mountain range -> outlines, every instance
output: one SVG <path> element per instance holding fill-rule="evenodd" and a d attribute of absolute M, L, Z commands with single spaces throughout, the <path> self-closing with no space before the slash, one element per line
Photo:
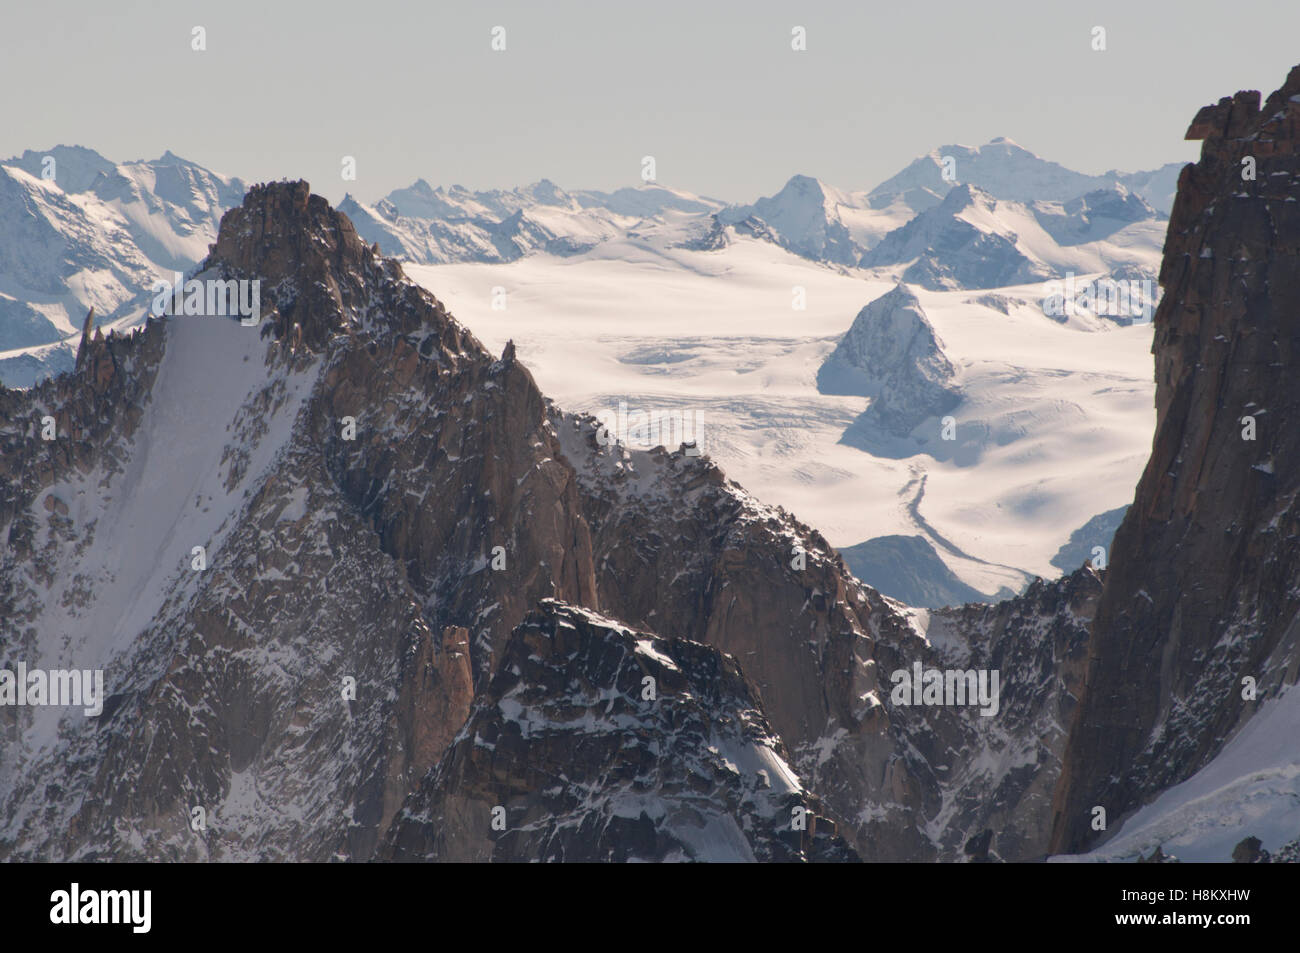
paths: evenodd
<path fill-rule="evenodd" d="M 1087 176 L 1074 173 L 1001 139 L 980 149 L 955 148 L 972 178 L 952 183 L 925 175 L 921 169 L 939 153 L 917 162 L 872 192 L 847 192 L 805 175 L 795 175 L 775 194 L 740 207 L 654 185 L 608 192 L 563 191 L 548 180 L 512 191 L 471 192 L 463 188 L 432 188 L 422 180 L 367 207 L 349 196 L 339 208 L 357 224 L 358 232 L 385 252 L 416 263 L 507 262 L 540 252 L 563 256 L 579 255 L 620 237 L 636 236 L 652 246 L 679 243 L 698 250 L 718 250 L 737 234 L 758 236 L 809 260 L 848 268 L 871 268 L 915 261 L 928 254 L 961 271 L 956 255 L 969 262 L 961 278 L 950 278 L 950 287 L 983 288 L 1016 283 L 1014 269 L 997 268 L 1007 249 L 982 247 L 976 239 L 1006 243 L 1014 257 L 1026 260 L 1025 278 L 1062 273 L 1066 267 L 1087 274 L 1121 262 L 1143 264 L 1119 248 L 1100 244 L 1111 235 L 1135 224 L 1164 218 L 1177 163 L 1146 174 Z M 1038 189 L 1027 199 L 1025 169 Z M 1085 252 L 1065 251 L 1079 245 L 1091 245 Z M 934 264 L 929 260 L 913 265 L 922 270 Z"/>
<path fill-rule="evenodd" d="M 89 309 L 95 309 L 100 323 L 132 325 L 140 321 L 153 281 L 190 268 L 207 253 L 221 215 L 243 197 L 244 184 L 167 153 L 156 160 L 115 164 L 83 146 L 60 146 L 43 153 L 30 151 L 0 164 L 0 351 L 0 379 L 21 386 L 70 367 L 77 334 Z"/>
<path fill-rule="evenodd" d="M 1071 531 L 1122 502 L 1140 467 L 1151 426 L 1143 331 L 1081 346 L 1076 331 L 1115 331 L 1131 318 L 1090 304 L 1044 319 L 1049 279 L 1069 274 L 1151 279 L 1163 234 L 1159 189 L 1176 167 L 1149 174 L 1083 176 L 1000 139 L 981 148 L 942 147 L 871 192 L 850 192 L 798 175 L 775 195 L 738 207 L 653 184 L 607 192 L 563 190 L 546 180 L 525 188 L 479 192 L 416 183 L 366 207 L 349 196 L 340 206 L 363 239 L 406 261 L 411 275 L 445 297 L 498 349 L 513 337 L 525 362 L 564 403 L 595 414 L 619 406 L 691 409 L 708 421 L 708 450 L 766 497 L 803 510 L 842 547 L 903 535 L 920 540 L 911 573 L 960 580 L 956 589 L 926 586 L 923 591 L 1002 595 L 1022 589 L 1035 574 L 1055 574 L 1053 559 Z M 85 310 L 94 307 L 97 326 L 124 331 L 139 324 L 151 304 L 150 286 L 199 260 L 214 240 L 220 211 L 243 195 L 243 186 L 174 157 L 116 166 L 86 149 L 60 147 L 47 154 L 29 152 L 1 166 L 13 200 L 0 232 L 42 232 L 43 240 L 6 243 L 41 265 L 0 264 L 0 348 L 0 380 L 23 387 L 72 365 Z M 853 316 L 902 280 L 940 340 L 958 438 L 951 444 L 932 439 L 940 421 L 918 391 L 824 386 L 831 349 L 842 355 L 855 336 Z M 980 466 L 982 493 L 970 502 L 1012 514 L 1001 523 L 949 506 L 947 483 Z M 1059 467 L 1068 445 L 1093 442 L 1101 427 L 1111 432 L 1110 449 L 1081 469 Z M 1058 385 L 1068 351 L 1080 351 L 1069 367 L 1100 375 L 1068 395 Z M 677 289 L 684 330 L 671 327 L 656 300 Z M 1044 533 L 1029 519 L 1048 507 L 1063 524 Z M 588 375 L 567 373 L 575 351 L 585 352 Z M 953 159 L 958 183 L 944 178 L 945 159 Z M 892 427 L 874 426 L 888 405 Z M 888 333 L 871 339 L 889 354 Z M 867 580 L 890 591 L 884 575 Z M 870 504 L 845 505 L 849 493 Z"/>
<path fill-rule="evenodd" d="M 1243 92 L 1200 111 L 1187 135 L 1204 143 L 1200 162 L 1181 171 L 1159 272 L 1166 293 L 1153 316 L 1155 432 L 1150 455 L 1106 558 L 993 603 L 909 607 L 861 581 L 820 530 L 737 484 L 697 442 L 648 447 L 608 439 L 608 422 L 545 397 L 514 339 L 490 350 L 424 284 L 455 269 L 401 264 L 302 181 L 253 186 L 224 216 L 193 280 L 262 283 L 259 320 L 174 313 L 107 330 L 84 320 L 70 370 L 0 397 L 0 671 L 101 671 L 106 689 L 100 712 L 33 704 L 0 706 L 0 860 L 686 860 L 709 861 L 1287 859 L 1300 855 L 1296 778 L 1295 469 L 1300 450 L 1288 422 L 1300 285 L 1300 66 L 1269 99 Z M 996 454 L 1060 436 L 1007 411 L 968 416 L 1013 389 L 978 386 L 991 365 L 948 360 L 982 336 L 1007 355 L 1018 338 L 1077 341 L 1075 358 L 1101 366 L 1087 342 L 1138 341 L 1136 326 L 1063 326 L 1014 296 L 925 287 L 890 272 L 847 330 L 804 352 L 808 373 L 851 413 L 842 448 L 883 468 L 895 453 L 936 462 L 908 485 L 915 519 L 928 485 Z M 729 266 L 777 269 L 776 287 L 810 267 L 757 226 L 736 235 Z M 585 263 L 620 278 L 638 237 L 598 245 L 625 257 Z M 1017 388 L 1069 393 L 1067 374 L 1047 384 L 1005 365 Z M 958 185 L 935 204 L 1016 202 Z M 939 402 L 916 424 L 912 401 L 872 403 L 887 389 Z M 629 341 L 646 367 L 697 360 Z M 1073 208 L 1094 223 L 1111 204 L 1091 190 Z M 712 251 L 666 244 L 659 250 L 697 264 Z M 600 375 L 577 338 L 569 366 Z M 929 555 L 898 539 L 874 551 Z M 1103 440 L 1069 449 L 1077 467 Z M 699 318 L 667 311 L 668 332 Z M 1244 157 L 1258 160 L 1258 179 L 1241 179 Z M 837 283 L 865 281 L 818 263 Z M 926 431 L 936 416 L 954 440 Z"/>
<path fill-rule="evenodd" d="M 1113 233 L 1164 217 L 1176 163 L 1148 173 L 1089 175 L 1075 173 L 1002 139 L 979 148 L 943 146 L 870 192 L 848 192 L 798 174 L 774 195 L 740 207 L 653 184 L 607 191 L 564 191 L 547 179 L 519 189 L 472 192 L 460 186 L 433 188 L 423 179 L 368 206 L 349 196 L 340 205 L 363 237 L 388 254 L 416 263 L 509 262 L 531 254 L 575 256 L 629 235 L 644 238 L 650 245 L 680 243 L 719 248 L 737 233 L 761 237 L 810 260 L 855 269 L 906 263 L 926 287 L 992 287 L 1010 277 L 1099 271 L 1118 263 L 1147 263 L 1104 243 Z M 59 146 L 0 161 L 0 348 L 0 378 L 24 387 L 53 370 L 66 370 L 85 311 L 95 307 L 97 325 L 138 323 L 151 282 L 190 268 L 208 252 L 221 214 L 240 200 L 246 185 L 166 152 L 160 159 L 116 164 L 81 146 Z M 961 184 L 942 178 L 942 157 L 956 157 Z M 1158 247 L 1158 228 L 1143 232 L 1145 247 Z"/>
<path fill-rule="evenodd" d="M 595 419 L 566 414 L 545 399 L 509 344 L 495 357 L 303 182 L 254 187 L 226 217 L 199 279 L 265 281 L 259 327 L 220 317 L 168 317 L 123 334 L 84 329 L 74 370 L 25 391 L 1 391 L 3 561 L 3 666 L 104 668 L 108 695 L 97 731 L 50 709 L 4 708 L 1 856 L 9 858 L 334 859 L 596 858 L 615 848 L 639 859 L 904 859 L 959 857 L 972 834 L 996 824 L 1006 857 L 1038 849 L 1050 824 L 1046 788 L 1014 765 L 1058 756 L 1069 680 L 1043 659 L 1078 655 L 1097 579 L 1086 571 L 1035 588 L 1024 603 L 916 617 L 855 580 L 820 534 L 730 482 L 707 456 L 602 444 Z M 913 661 L 983 666 L 994 653 L 1035 687 L 1003 701 L 999 720 L 955 710 L 887 711 L 883 674 Z M 664 775 L 665 743 L 687 754 Z M 55 440 L 39 439 L 42 417 L 58 421 Z M 1013 739 L 1005 724 L 1034 726 Z"/>

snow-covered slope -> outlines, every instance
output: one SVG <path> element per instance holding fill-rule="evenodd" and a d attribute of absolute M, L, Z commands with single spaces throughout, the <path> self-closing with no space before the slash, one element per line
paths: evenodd
<path fill-rule="evenodd" d="M 86 147 L 59 146 L 45 152 L 28 151 L 0 164 L 0 380 L 11 386 L 27 386 L 50 373 L 68 369 L 87 310 L 95 308 L 97 323 L 126 328 L 140 322 L 154 280 L 191 267 L 207 253 L 222 213 L 241 198 L 245 188 L 239 180 L 218 175 L 168 152 L 158 159 L 114 164 Z"/>
<path fill-rule="evenodd" d="M 0 345 L 7 350 L 26 345 L 47 344 L 78 331 L 87 310 L 93 306 L 100 314 L 110 315 L 145 289 L 157 271 L 132 240 L 124 220 L 90 195 L 63 192 L 57 185 L 14 166 L 0 166 L 0 218 L 6 233 L 0 244 L 0 289 L 9 319 L 0 328 Z M 20 312 L 29 318 L 24 325 L 14 320 Z"/>
<path fill-rule="evenodd" d="M 48 538 L 41 568 L 53 581 L 29 621 L 42 637 L 25 649 L 31 667 L 109 669 L 120 666 L 163 604 L 190 596 L 200 577 L 191 568 L 193 547 L 201 544 L 214 562 L 248 495 L 289 436 L 302 400 L 314 382 L 313 370 L 267 375 L 267 341 L 235 320 L 179 317 L 170 325 L 166 349 L 125 468 L 110 457 L 93 471 L 53 485 L 30 514 L 41 521 L 52 506 L 67 516 L 65 533 Z M 23 753 L 37 759 L 56 736 L 58 708 L 36 709 L 37 724 Z M 226 444 L 210 438 L 218 430 L 239 438 Z M 255 430 L 244 419 L 260 404 Z M 36 591 L 42 580 L 34 576 L 24 581 Z"/>
<path fill-rule="evenodd" d="M 1272 853 L 1300 838 L 1300 763 L 1295 740 L 1300 733 L 1300 689 L 1292 684 L 1281 696 L 1265 703 L 1212 761 L 1187 780 L 1168 789 L 1126 820 L 1112 839 L 1084 856 L 1054 858 L 1060 860 L 1127 861 L 1150 857 L 1156 850 L 1185 862 L 1223 863 L 1232 859 L 1233 848 L 1248 837 L 1258 837 L 1263 849 Z"/>

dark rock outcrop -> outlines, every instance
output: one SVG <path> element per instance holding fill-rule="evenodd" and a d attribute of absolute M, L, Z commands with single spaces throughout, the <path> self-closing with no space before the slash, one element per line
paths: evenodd
<path fill-rule="evenodd" d="M 784 747 L 768 725 L 734 659 L 700 643 L 632 630 L 588 611 L 546 599 L 519 625 L 503 650 L 501 665 L 446 756 L 403 807 L 379 852 L 379 859 L 463 861 L 847 861 L 856 859 L 788 765 Z"/>
<path fill-rule="evenodd" d="M 1106 583 L 1094 624 L 1087 679 L 1058 789 L 1053 851 L 1084 851 L 1107 836 L 1091 829 L 1093 807 L 1105 807 L 1112 834 L 1126 815 L 1205 765 L 1262 703 L 1296 681 L 1300 652 L 1295 581 L 1300 574 L 1300 429 L 1300 393 L 1294 385 L 1300 359 L 1300 66 L 1262 106 L 1259 92 L 1243 92 L 1199 111 L 1186 136 L 1204 140 L 1200 161 L 1183 169 L 1168 231 L 1160 280 L 1166 291 L 1154 318 L 1157 425 L 1152 454 L 1113 546 Z"/>

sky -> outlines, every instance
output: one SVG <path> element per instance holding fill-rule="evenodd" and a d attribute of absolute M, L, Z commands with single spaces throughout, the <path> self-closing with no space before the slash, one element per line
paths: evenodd
<path fill-rule="evenodd" d="M 337 2 L 51 2 L 7 5 L 0 17 L 0 157 L 67 143 L 88 146 L 115 161 L 157 157 L 167 150 L 248 182 L 301 177 L 335 203 L 348 192 L 367 202 L 419 179 L 477 189 L 511 187 L 549 177 L 562 187 L 612 189 L 640 183 L 643 156 L 654 156 L 658 183 L 740 203 L 775 192 L 794 173 L 812 175 L 845 189 L 869 189 L 927 151 L 948 143 L 976 145 L 1004 135 L 1041 156 L 1082 172 L 1133 171 L 1196 158 L 1198 146 L 1181 138 L 1197 108 L 1241 89 L 1274 90 L 1300 58 L 1300 1 L 1236 0 L 1226 14 L 1222 0 L 923 2 L 721 0 L 617 2 Z M 794 28 L 803 27 L 807 49 L 792 50 Z M 355 181 L 343 177 L 344 156 L 355 159 Z M 505 50 L 492 49 L 495 27 L 504 27 Z M 1094 49 L 1096 27 L 1105 30 L 1105 50 Z M 194 50 L 196 26 L 203 29 L 206 49 Z"/>

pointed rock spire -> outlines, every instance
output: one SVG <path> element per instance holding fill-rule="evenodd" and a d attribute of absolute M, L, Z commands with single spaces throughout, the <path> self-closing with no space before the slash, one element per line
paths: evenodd
<path fill-rule="evenodd" d="M 76 368 L 79 369 L 82 365 L 91 341 L 91 333 L 93 326 L 94 308 L 92 307 L 88 312 L 84 322 L 76 359 Z"/>

